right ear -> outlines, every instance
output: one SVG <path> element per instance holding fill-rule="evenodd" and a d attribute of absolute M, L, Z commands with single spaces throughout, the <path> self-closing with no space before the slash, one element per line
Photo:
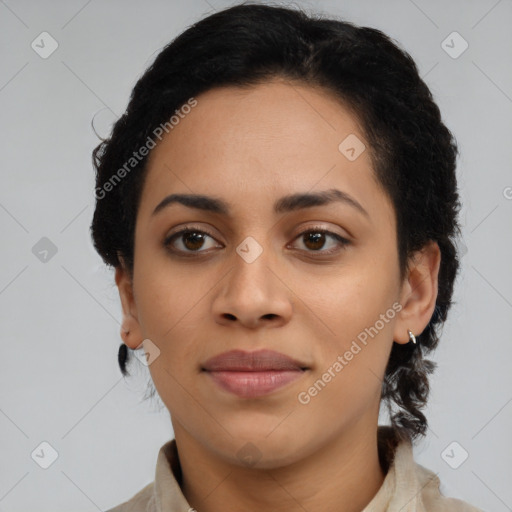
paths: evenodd
<path fill-rule="evenodd" d="M 142 334 L 138 319 L 136 303 L 134 298 L 133 289 L 133 283 L 122 256 L 118 255 L 121 265 L 115 268 L 115 280 L 120 296 L 123 317 L 120 334 L 125 344 L 130 348 L 134 350 L 140 346 L 144 338 Z"/>

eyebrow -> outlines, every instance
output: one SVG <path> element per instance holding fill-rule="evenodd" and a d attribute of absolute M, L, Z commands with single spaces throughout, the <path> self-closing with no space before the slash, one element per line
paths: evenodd
<path fill-rule="evenodd" d="M 369 214 L 357 200 L 345 192 L 335 189 L 317 192 L 297 193 L 281 197 L 275 202 L 273 208 L 275 214 L 284 213 L 317 206 L 321 206 L 336 202 L 342 202 L 356 209 L 365 216 L 369 218 Z M 227 216 L 230 215 L 231 209 L 228 203 L 220 199 L 204 195 L 194 194 L 171 194 L 163 199 L 155 208 L 151 216 L 153 216 L 172 204 L 178 203 L 188 207 L 223 215 Z"/>

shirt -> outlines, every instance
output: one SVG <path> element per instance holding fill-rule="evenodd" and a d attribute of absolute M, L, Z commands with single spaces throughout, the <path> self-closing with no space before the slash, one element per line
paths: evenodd
<path fill-rule="evenodd" d="M 391 426 L 379 425 L 377 433 L 379 459 L 386 474 L 382 485 L 370 502 L 361 512 L 483 512 L 483 511 L 461 500 L 443 496 L 439 490 L 440 480 L 436 474 L 414 461 L 411 441 L 397 441 Z M 154 481 L 148 484 L 130 499 L 106 512 L 194 512 L 180 489 L 181 470 L 175 438 L 161 446 L 158 454 Z"/>

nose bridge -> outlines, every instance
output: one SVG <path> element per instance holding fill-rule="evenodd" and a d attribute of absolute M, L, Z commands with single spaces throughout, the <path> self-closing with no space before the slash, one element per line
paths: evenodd
<path fill-rule="evenodd" d="M 286 288 L 276 276 L 275 259 L 272 254 L 272 244 L 262 235 L 246 236 L 235 248 L 230 271 L 222 282 L 220 292 L 214 300 L 213 309 L 218 321 L 232 320 L 236 319 L 248 326 L 254 326 L 264 319 L 275 319 L 279 317 L 282 321 L 287 320 L 291 312 L 290 300 Z"/>
<path fill-rule="evenodd" d="M 234 268 L 229 278 L 230 284 L 230 289 L 233 286 L 236 293 L 244 295 L 244 292 L 254 300 L 263 300 L 271 294 L 271 289 L 273 286 L 271 282 L 275 278 L 269 267 L 271 266 L 274 259 L 271 254 L 271 245 L 262 235 L 258 235 L 258 240 L 252 236 L 247 236 L 236 246 L 233 261 Z"/>

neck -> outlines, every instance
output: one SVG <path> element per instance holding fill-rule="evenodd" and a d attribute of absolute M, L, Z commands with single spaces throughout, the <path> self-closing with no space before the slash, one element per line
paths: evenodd
<path fill-rule="evenodd" d="M 351 431 L 345 432 L 309 456 L 289 465 L 268 469 L 249 468 L 227 462 L 200 444 L 178 425 L 174 428 L 182 472 L 182 491 L 190 506 L 200 512 L 225 512 L 267 510 L 279 512 L 303 512 L 307 510 L 321 510 L 325 512 L 361 512 L 382 486 L 385 476 L 379 460 L 376 423 L 372 423 L 365 428 L 358 424 Z"/>

